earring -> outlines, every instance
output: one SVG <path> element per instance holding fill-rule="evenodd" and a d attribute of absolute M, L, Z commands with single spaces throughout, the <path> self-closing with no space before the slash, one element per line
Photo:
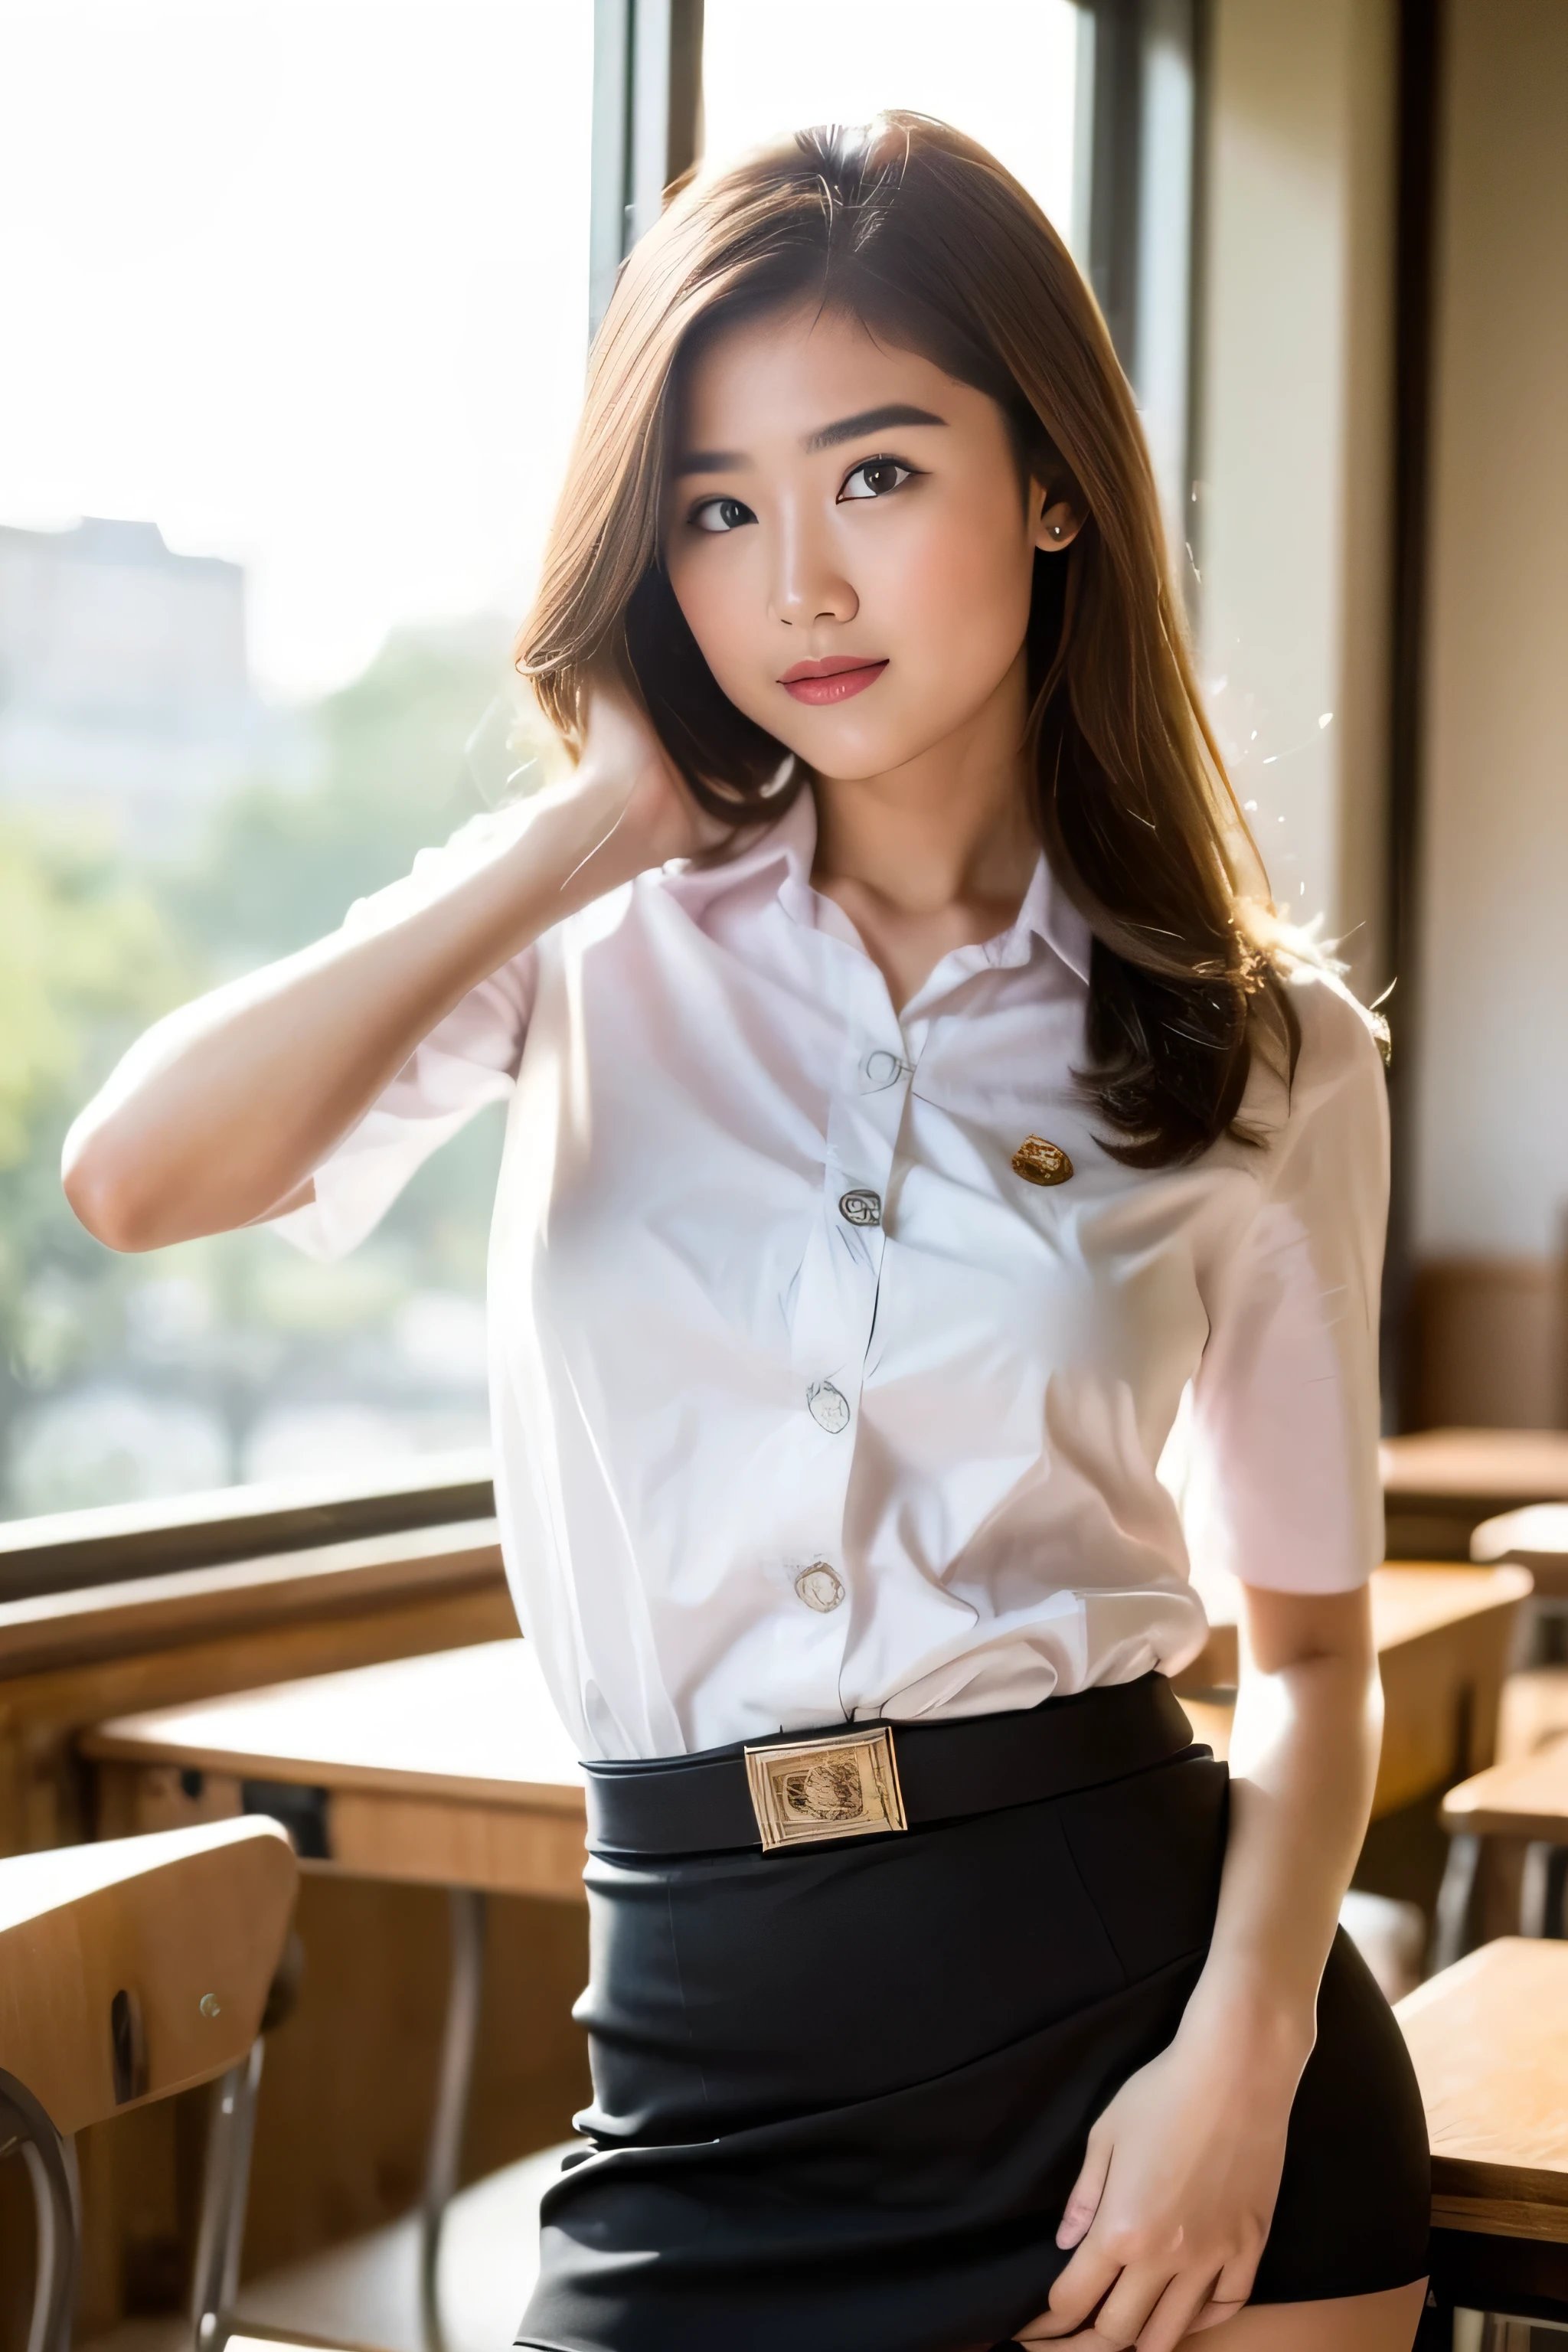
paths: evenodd
<path fill-rule="evenodd" d="M 1059 541 L 1063 535 L 1063 526 L 1058 523 L 1051 527 L 1051 536 Z"/>

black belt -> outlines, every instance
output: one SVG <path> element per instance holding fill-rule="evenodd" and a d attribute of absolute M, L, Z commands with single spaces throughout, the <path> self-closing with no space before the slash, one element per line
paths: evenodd
<path fill-rule="evenodd" d="M 585 1764 L 589 1848 L 609 1858 L 698 1853 L 761 1847 L 765 1851 L 831 1839 L 879 1835 L 1058 1797 L 1168 1761 L 1193 1746 L 1192 1727 L 1164 1677 L 1152 1673 L 1134 1682 L 1051 1699 L 1030 1710 L 926 1723 L 851 1725 L 656 1760 L 600 1761 Z"/>

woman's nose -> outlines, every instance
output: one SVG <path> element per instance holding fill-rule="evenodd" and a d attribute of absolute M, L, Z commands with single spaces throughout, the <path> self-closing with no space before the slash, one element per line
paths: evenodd
<path fill-rule="evenodd" d="M 808 627 L 819 619 L 841 624 L 852 620 L 858 611 L 858 598 L 835 559 L 829 538 L 803 519 L 790 518 L 778 534 L 771 601 L 772 615 L 790 626 Z"/>

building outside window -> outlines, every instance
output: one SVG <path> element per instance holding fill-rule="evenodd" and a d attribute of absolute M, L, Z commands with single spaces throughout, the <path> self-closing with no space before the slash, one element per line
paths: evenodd
<path fill-rule="evenodd" d="M 511 744 L 508 660 L 581 394 L 586 329 L 593 10 L 503 0 L 269 0 L 196 6 L 157 0 L 58 0 L 7 11 L 0 26 L 0 289 L 8 355 L 0 387 L 0 1511 L 11 1516 L 371 1463 L 484 1437 L 483 1253 L 499 1133 L 492 1118 L 444 1153 L 373 1243 L 341 1268 L 315 1268 L 262 1232 L 119 1260 L 76 1228 L 57 1183 L 64 1124 L 131 1035 L 156 1013 L 225 977 L 303 944 L 508 785 L 529 747 Z"/>

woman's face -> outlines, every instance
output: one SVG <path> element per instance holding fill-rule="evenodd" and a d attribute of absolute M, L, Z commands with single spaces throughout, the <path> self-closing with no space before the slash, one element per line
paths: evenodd
<path fill-rule="evenodd" d="M 803 305 L 723 331 L 689 371 L 661 523 L 666 567 L 680 607 L 721 688 L 734 704 L 824 776 L 850 780 L 888 772 L 954 734 L 1016 679 L 1027 625 L 1036 549 L 1064 550 L 1078 526 L 1069 508 L 1031 482 L 1026 498 L 1007 427 L 997 404 L 918 355 L 879 343 L 858 322 Z"/>

